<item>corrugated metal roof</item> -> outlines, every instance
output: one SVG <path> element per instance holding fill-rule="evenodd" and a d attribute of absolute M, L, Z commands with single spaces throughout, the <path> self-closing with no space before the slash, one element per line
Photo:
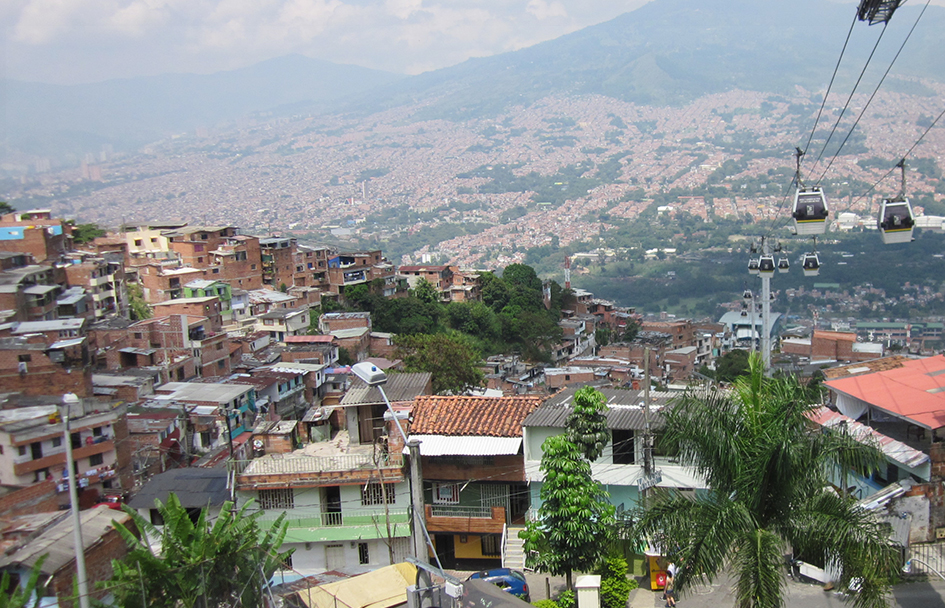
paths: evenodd
<path fill-rule="evenodd" d="M 425 393 L 432 377 L 430 373 L 393 373 L 388 376 L 387 382 L 384 386 L 384 391 L 388 399 L 392 402 L 412 401 L 417 397 Z M 361 380 L 352 375 L 352 385 L 341 401 L 341 405 L 348 406 L 374 404 L 383 404 L 384 400 L 380 390 L 374 386 L 369 386 Z"/>
<path fill-rule="evenodd" d="M 522 437 L 459 436 L 435 435 L 413 435 L 409 437 L 420 441 L 420 451 L 422 456 L 484 456 L 515 455 L 519 454 L 522 443 Z"/>
<path fill-rule="evenodd" d="M 609 409 L 607 413 L 608 427 L 612 429 L 631 430 L 640 430 L 645 428 L 642 404 L 645 391 L 635 390 L 606 389 L 598 389 L 604 394 Z M 565 428 L 568 415 L 572 412 L 573 397 L 579 387 L 569 387 L 546 400 L 541 406 L 526 417 L 521 426 L 538 427 L 550 427 Z M 662 427 L 664 421 L 660 409 L 671 401 L 676 395 L 672 393 L 651 391 L 650 396 L 650 413 L 649 417 L 651 428 L 657 429 Z"/>
<path fill-rule="evenodd" d="M 148 481 L 129 503 L 131 508 L 154 508 L 154 502 L 157 498 L 165 504 L 170 493 L 175 493 L 185 508 L 203 508 L 209 506 L 221 506 L 229 497 L 227 486 L 227 470 L 192 467 L 191 468 L 173 469 L 154 476 Z"/>
<path fill-rule="evenodd" d="M 849 432 L 858 441 L 865 441 L 867 437 L 872 437 L 877 443 L 880 450 L 888 457 L 910 468 L 916 468 L 931 460 L 928 455 L 905 444 L 880 433 L 871 427 L 857 422 L 851 418 L 822 406 L 811 412 L 808 416 L 816 423 L 827 428 L 836 428 L 845 423 Z"/>
<path fill-rule="evenodd" d="M 41 571 L 45 574 L 53 574 L 73 562 L 75 558 L 72 518 L 67 516 L 14 551 L 0 557 L 0 568 L 15 564 L 31 567 L 44 555 L 48 554 L 48 558 L 44 561 Z M 131 519 L 127 514 L 106 508 L 94 508 L 79 513 L 83 544 L 86 551 L 99 543 L 106 532 L 113 527 L 113 519 L 127 526 Z"/>

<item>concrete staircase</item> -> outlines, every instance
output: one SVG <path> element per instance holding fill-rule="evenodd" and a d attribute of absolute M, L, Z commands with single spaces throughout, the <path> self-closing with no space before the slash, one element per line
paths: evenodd
<path fill-rule="evenodd" d="M 502 554 L 502 566 L 519 570 L 523 570 L 525 566 L 524 551 L 523 545 L 524 541 L 518 537 L 518 533 L 525 528 L 518 525 L 514 527 L 506 527 L 505 534 L 505 541 Z"/>

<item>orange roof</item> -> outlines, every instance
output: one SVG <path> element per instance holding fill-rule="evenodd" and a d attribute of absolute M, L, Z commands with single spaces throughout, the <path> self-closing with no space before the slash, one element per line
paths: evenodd
<path fill-rule="evenodd" d="M 815 338 L 819 338 L 827 340 L 835 340 L 856 341 L 856 334 L 852 332 L 842 332 L 822 330 L 816 330 L 812 333 Z"/>
<path fill-rule="evenodd" d="M 522 422 L 526 416 L 540 405 L 542 398 L 537 396 L 491 397 L 467 396 L 427 396 L 417 396 L 413 410 L 413 422 L 410 429 L 411 434 L 448 435 L 467 436 L 522 437 Z"/>
<path fill-rule="evenodd" d="M 904 359 L 899 366 L 892 369 L 843 377 L 825 382 L 830 389 L 853 397 L 891 414 L 930 429 L 945 427 L 945 356 L 939 355 L 920 359 Z"/>

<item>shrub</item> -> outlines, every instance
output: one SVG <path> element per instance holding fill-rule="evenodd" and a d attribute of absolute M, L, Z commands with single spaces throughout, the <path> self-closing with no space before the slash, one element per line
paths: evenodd
<path fill-rule="evenodd" d="M 557 603 L 560 608 L 576 608 L 576 600 L 575 593 L 570 590 L 565 590 L 560 593 L 557 599 Z"/>
<path fill-rule="evenodd" d="M 552 600 L 545 599 L 543 600 L 537 600 L 531 604 L 537 608 L 560 608 L 558 603 Z"/>
<path fill-rule="evenodd" d="M 599 569 L 599 573 L 602 577 L 601 584 L 601 603 L 604 608 L 625 608 L 630 591 L 635 587 L 636 581 L 631 581 L 627 579 L 628 567 L 626 560 L 619 556 L 612 556 L 604 560 Z"/>

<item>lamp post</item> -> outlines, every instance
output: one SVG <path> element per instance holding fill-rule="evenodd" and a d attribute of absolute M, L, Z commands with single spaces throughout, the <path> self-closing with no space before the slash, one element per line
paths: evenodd
<path fill-rule="evenodd" d="M 352 366 L 352 372 L 369 386 L 377 387 L 409 452 L 409 470 L 411 494 L 412 522 L 412 540 L 415 559 L 424 561 L 428 559 L 428 546 L 433 549 L 425 524 L 421 465 L 420 456 L 420 443 L 417 439 L 409 440 L 383 388 L 387 381 L 387 374 L 369 362 L 361 362 Z M 432 583 L 429 573 L 421 568 L 418 572 L 418 590 L 430 589 Z M 434 558 L 442 571 L 442 566 L 434 549 Z"/>
<path fill-rule="evenodd" d="M 77 584 L 79 596 L 79 603 L 81 608 L 90 608 L 90 603 L 87 576 L 79 510 L 77 486 L 78 482 L 73 460 L 72 445 L 69 425 L 71 405 L 80 403 L 78 397 L 72 393 L 63 394 L 60 410 L 64 428 L 63 432 L 66 449 L 66 470 L 68 474 L 70 502 L 77 577 Z"/>

